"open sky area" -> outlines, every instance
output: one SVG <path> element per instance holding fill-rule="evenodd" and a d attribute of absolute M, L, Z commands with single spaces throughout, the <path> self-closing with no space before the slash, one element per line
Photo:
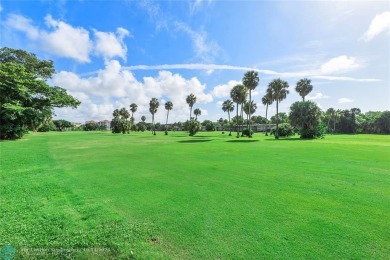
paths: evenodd
<path fill-rule="evenodd" d="M 304 77 L 311 79 L 314 88 L 308 98 L 318 103 L 323 110 L 332 107 L 338 109 L 360 108 L 363 112 L 388 110 L 390 102 L 390 5 L 388 1 L 215 1 L 210 0 L 182 1 L 52 1 L 48 0 L 32 1 L 12 1 L 2 0 L 0 6 L 0 46 L 22 49 L 35 53 L 42 59 L 50 59 L 54 61 L 56 72 L 50 83 L 65 88 L 82 102 L 78 109 L 61 109 L 56 111 L 56 117 L 74 122 L 111 119 L 114 108 L 128 107 L 133 102 L 139 106 L 134 118 L 138 122 L 143 114 L 150 120 L 148 109 L 149 100 L 153 97 L 160 99 L 160 106 L 155 119 L 163 123 L 166 113 L 163 105 L 168 99 L 173 102 L 174 108 L 170 114 L 170 121 L 185 121 L 189 115 L 189 109 L 184 97 L 193 92 L 197 97 L 197 103 L 193 106 L 202 110 L 200 120 L 226 118 L 221 109 L 221 103 L 229 97 L 230 89 L 241 81 L 243 74 L 252 68 L 259 72 L 260 83 L 253 95 L 258 107 L 255 115 L 265 116 L 265 107 L 260 103 L 270 80 L 281 77 L 290 84 L 290 93 L 280 106 L 280 112 L 288 112 L 291 104 L 301 99 L 294 89 L 297 81 Z M 276 113 L 274 104 L 269 110 L 270 115 Z"/>

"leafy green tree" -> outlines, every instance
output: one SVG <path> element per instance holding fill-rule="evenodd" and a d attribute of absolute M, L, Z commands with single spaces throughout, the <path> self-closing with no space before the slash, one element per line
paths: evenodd
<path fill-rule="evenodd" d="M 186 122 L 186 128 L 187 128 L 189 132 L 189 136 L 193 136 L 200 130 L 201 126 L 201 124 L 196 120 L 190 120 Z"/>
<path fill-rule="evenodd" d="M 243 78 L 242 80 L 243 84 L 249 91 L 249 104 L 252 104 L 251 93 L 257 86 L 260 80 L 258 76 L 258 73 L 254 71 L 249 71 L 245 73 Z M 252 107 L 250 105 L 248 108 L 248 113 L 246 113 L 248 116 L 248 123 L 247 128 L 249 129 L 249 133 L 248 137 L 251 137 L 251 115 L 255 113 L 251 111 Z"/>
<path fill-rule="evenodd" d="M 305 96 L 306 96 L 313 90 L 313 86 L 311 84 L 311 80 L 310 80 L 306 78 L 299 80 L 296 85 L 295 89 L 298 94 L 302 97 L 302 101 L 305 101 Z"/>
<path fill-rule="evenodd" d="M 289 119 L 287 113 L 282 112 L 278 114 L 278 117 L 275 115 L 271 117 L 271 122 L 272 124 L 276 124 L 278 122 L 279 124 L 284 123 L 289 123 Z"/>
<path fill-rule="evenodd" d="M 252 122 L 256 124 L 268 124 L 268 122 L 269 120 L 264 117 L 260 116 L 252 116 Z"/>
<path fill-rule="evenodd" d="M 322 133 L 318 131 L 320 130 L 319 126 L 321 122 L 321 118 L 322 112 L 320 108 L 314 102 L 310 101 L 302 101 L 300 102 L 296 102 L 292 104 L 290 108 L 290 112 L 289 116 L 292 126 L 299 130 L 301 138 L 313 138 L 322 137 Z"/>
<path fill-rule="evenodd" d="M 233 112 L 234 110 L 234 104 L 232 100 L 228 99 L 229 100 L 225 100 L 222 105 L 222 109 L 224 112 L 228 112 L 228 120 L 230 127 L 229 137 L 230 135 L 231 137 L 231 132 L 232 128 L 231 130 L 230 116 L 230 112 Z"/>
<path fill-rule="evenodd" d="M 206 131 L 215 131 L 215 123 L 209 120 L 204 120 L 201 125 L 204 126 Z"/>
<path fill-rule="evenodd" d="M 390 134 L 390 111 L 384 111 L 376 121 L 376 124 L 379 131 L 379 133 L 388 134 Z"/>
<path fill-rule="evenodd" d="M 276 101 L 276 131 L 275 138 L 277 139 L 279 138 L 278 133 L 279 122 L 278 117 L 279 117 L 278 106 L 279 103 L 286 98 L 287 94 L 289 94 L 289 89 L 288 91 L 289 86 L 287 82 L 280 79 L 275 79 L 269 83 L 267 92 L 268 91 L 269 92 L 271 96 L 273 101 Z"/>
<path fill-rule="evenodd" d="M 201 115 L 201 110 L 198 108 L 197 107 L 194 111 L 195 116 L 195 120 L 197 120 L 197 117 Z"/>
<path fill-rule="evenodd" d="M 236 105 L 237 117 L 238 119 L 239 114 L 238 116 L 239 105 L 241 105 L 245 102 L 246 96 L 246 87 L 243 85 L 239 84 L 232 88 L 230 95 L 234 103 L 235 101 Z M 237 136 L 235 137 L 239 138 L 239 134 L 240 130 L 239 125 L 239 121 L 237 120 L 237 125 L 236 123 L 237 131 Z"/>
<path fill-rule="evenodd" d="M 197 99 L 195 95 L 191 93 L 191 94 L 187 96 L 186 101 L 190 108 L 190 121 L 192 118 L 192 110 L 193 106 L 196 102 L 196 98 Z"/>
<path fill-rule="evenodd" d="M 53 122 L 55 126 L 57 131 L 63 131 L 68 128 L 68 129 L 73 127 L 73 123 L 70 122 L 62 119 L 58 120 L 53 120 Z"/>
<path fill-rule="evenodd" d="M 101 128 L 97 123 L 93 122 L 89 122 L 83 125 L 83 130 L 86 131 L 96 131 L 101 130 Z"/>
<path fill-rule="evenodd" d="M 255 113 L 257 108 L 256 102 L 255 104 L 254 101 L 249 101 L 251 102 L 245 102 L 243 108 L 245 109 L 243 109 L 245 113 L 247 116 L 247 121 L 251 121 L 251 115 Z M 250 126 L 250 123 L 248 123 L 248 129 L 251 130 L 249 126 Z"/>
<path fill-rule="evenodd" d="M 145 123 L 146 117 L 145 116 L 141 116 L 141 121 Z"/>
<path fill-rule="evenodd" d="M 135 122 L 134 118 L 134 114 L 137 110 L 138 107 L 137 104 L 133 103 L 130 105 L 130 111 L 132 112 L 131 117 L 131 123 L 134 123 Z"/>
<path fill-rule="evenodd" d="M 268 120 L 267 113 L 268 115 L 268 110 L 269 104 L 270 106 L 273 102 L 272 97 L 272 93 L 269 91 L 268 90 L 262 99 L 262 104 L 266 106 L 266 121 Z M 265 135 L 268 136 L 268 128 L 266 124 L 266 131 Z"/>
<path fill-rule="evenodd" d="M 356 132 L 356 122 L 355 111 L 351 109 L 352 110 L 344 110 L 340 111 L 340 116 L 336 126 L 337 130 L 338 133 L 349 134 L 355 134 Z"/>
<path fill-rule="evenodd" d="M 119 113 L 121 117 L 121 125 L 122 133 L 125 134 L 126 132 L 129 133 L 131 126 L 131 124 L 128 120 L 128 119 L 130 116 L 130 115 L 129 111 L 125 108 L 121 108 L 119 111 Z"/>
<path fill-rule="evenodd" d="M 159 102 L 157 98 L 152 98 L 149 103 L 149 111 L 152 115 L 153 134 L 156 135 L 155 126 L 154 116 L 157 111 L 157 110 L 159 106 Z"/>
<path fill-rule="evenodd" d="M 281 123 L 278 128 L 277 130 L 276 127 L 275 127 L 271 129 L 271 135 L 275 135 L 274 136 L 278 135 L 280 137 L 286 137 L 293 136 L 294 134 L 294 130 L 292 126 L 288 123 Z M 278 131 L 278 133 L 275 132 Z"/>
<path fill-rule="evenodd" d="M 382 115 L 382 112 L 376 111 L 370 111 L 364 114 L 360 114 L 356 116 L 357 132 L 360 133 L 371 134 L 380 133 L 380 131 L 377 125 L 377 122 L 378 118 Z"/>
<path fill-rule="evenodd" d="M 167 111 L 167 115 L 165 129 L 165 135 L 169 134 L 168 133 L 168 129 L 167 127 L 168 121 L 169 111 L 173 109 L 173 103 L 171 101 L 167 101 L 165 104 L 165 108 Z"/>
<path fill-rule="evenodd" d="M 54 108 L 69 107 L 76 108 L 81 102 L 67 94 L 66 90 L 57 86 L 49 86 L 46 81 L 51 78 L 54 71 L 53 61 L 39 60 L 35 54 L 29 53 L 23 50 L 17 50 L 5 47 L 0 49 L 0 139 L 14 139 L 21 138 L 29 129 L 36 131 L 42 126 L 50 121 L 54 113 Z"/>

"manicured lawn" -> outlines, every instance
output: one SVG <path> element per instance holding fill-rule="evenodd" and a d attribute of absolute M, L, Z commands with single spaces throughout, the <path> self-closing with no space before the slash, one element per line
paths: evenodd
<path fill-rule="evenodd" d="M 276 141 L 272 138 L 256 133 L 253 139 L 230 137 L 219 132 L 201 133 L 194 137 L 188 137 L 186 133 L 172 131 L 167 137 L 161 133 L 154 137 L 149 132 L 114 135 L 107 132 L 28 133 L 22 141 L 0 142 L 0 245 L 9 244 L 16 248 L 18 258 L 90 258 L 191 259 L 389 259 L 390 253 L 390 136 L 368 135 L 346 135 L 326 136 L 325 139 L 305 141 L 294 138 Z"/>

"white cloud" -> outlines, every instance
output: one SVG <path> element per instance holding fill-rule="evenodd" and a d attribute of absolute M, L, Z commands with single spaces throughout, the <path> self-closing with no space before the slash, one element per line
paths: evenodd
<path fill-rule="evenodd" d="M 329 98 L 329 96 L 325 95 L 322 93 L 317 93 L 313 96 L 309 96 L 305 99 L 309 100 L 313 100 L 324 99 Z"/>
<path fill-rule="evenodd" d="M 343 55 L 331 59 L 325 63 L 321 66 L 321 74 L 329 75 L 330 74 L 339 74 L 354 70 L 360 68 L 361 66 L 355 57 L 349 57 L 345 55 Z"/>
<path fill-rule="evenodd" d="M 39 36 L 39 32 L 37 28 L 32 24 L 32 20 L 20 15 L 14 14 L 9 14 L 6 21 L 5 22 L 6 26 L 25 33 L 29 38 L 34 40 L 38 38 Z"/>
<path fill-rule="evenodd" d="M 190 5 L 190 14 L 192 15 L 198 11 L 201 10 L 204 5 L 205 4 L 209 5 L 212 1 L 213 0 L 196 0 L 194 1 L 193 1 L 189 3 Z"/>
<path fill-rule="evenodd" d="M 338 103 L 341 104 L 345 103 L 349 103 L 353 102 L 353 100 L 348 98 L 340 98 L 339 100 L 338 98 Z"/>
<path fill-rule="evenodd" d="M 198 31 L 193 30 L 190 26 L 182 22 L 175 22 L 175 26 L 177 30 L 182 31 L 188 34 L 192 40 L 193 48 L 195 54 L 195 58 L 204 62 L 208 63 L 213 61 L 217 57 L 221 50 L 220 46 L 214 41 L 207 40 L 207 33 L 202 29 Z"/>
<path fill-rule="evenodd" d="M 213 96 L 217 97 L 218 98 L 222 98 L 230 96 L 230 92 L 232 88 L 236 85 L 241 83 L 240 81 L 232 80 L 229 81 L 229 82 L 225 84 L 219 85 L 215 87 L 214 88 L 212 92 Z"/>
<path fill-rule="evenodd" d="M 127 107 L 133 102 L 138 105 L 138 110 L 136 116 L 136 120 L 142 115 L 149 116 L 148 107 L 149 102 L 152 97 L 157 97 L 160 101 L 160 106 L 156 115 L 156 120 L 163 122 L 166 116 L 164 106 L 165 100 L 170 100 L 174 103 L 174 108 L 170 114 L 172 121 L 185 121 L 189 115 L 189 107 L 185 100 L 187 95 L 193 93 L 197 97 L 196 108 L 200 104 L 206 104 L 213 101 L 213 97 L 210 93 L 206 93 L 206 85 L 201 83 L 196 77 L 186 79 L 181 75 L 166 71 L 159 71 L 157 76 L 151 77 L 144 77 L 142 81 L 138 81 L 134 76 L 131 71 L 121 66 L 117 60 L 106 62 L 105 68 L 99 71 L 95 76 L 87 77 L 81 77 L 71 72 L 65 71 L 61 71 L 53 76 L 53 84 L 64 87 L 83 102 L 77 110 L 66 109 L 57 112 L 58 116 L 67 117 L 71 120 L 80 119 L 87 120 L 111 119 L 114 108 Z M 207 115 L 207 110 L 202 110 L 202 115 Z"/>
<path fill-rule="evenodd" d="M 81 27 L 75 27 L 63 21 L 53 19 L 51 15 L 45 16 L 45 22 L 47 29 L 40 28 L 34 25 L 32 20 L 20 15 L 10 14 L 5 23 L 7 27 L 25 33 L 29 39 L 38 44 L 39 48 L 48 53 L 61 57 L 71 58 L 79 62 L 90 62 L 90 55 L 93 50 L 95 55 L 102 56 L 106 61 L 117 56 L 126 61 L 127 48 L 123 40 L 126 37 L 131 37 L 130 32 L 119 26 L 115 33 L 111 32 L 102 32 L 94 29 L 95 41 L 90 40 L 89 31 Z"/>
<path fill-rule="evenodd" d="M 62 21 L 54 20 L 49 14 L 45 19 L 47 26 L 54 29 L 54 31 L 40 31 L 40 36 L 42 43 L 42 48 L 45 50 L 58 56 L 72 58 L 80 62 L 90 62 L 89 54 L 92 49 L 92 42 L 89 37 L 89 32 L 83 28 L 79 27 L 74 27 Z"/>
<path fill-rule="evenodd" d="M 388 11 L 380 14 L 377 14 L 371 22 L 371 23 L 368 29 L 364 34 L 362 37 L 363 40 L 368 41 L 372 40 L 375 37 L 382 33 L 387 31 L 388 33 L 390 30 L 390 12 Z"/>
<path fill-rule="evenodd" d="M 95 53 L 102 56 L 106 59 L 114 58 L 115 57 L 119 57 L 126 61 L 127 48 L 123 40 L 125 37 L 130 36 L 130 32 L 125 29 L 120 27 L 117 30 L 116 34 L 111 32 L 102 32 L 95 30 L 94 31 L 96 39 L 95 44 Z"/>

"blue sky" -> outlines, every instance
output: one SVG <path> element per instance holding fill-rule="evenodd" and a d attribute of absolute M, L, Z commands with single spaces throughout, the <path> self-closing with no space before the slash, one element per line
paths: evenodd
<path fill-rule="evenodd" d="M 250 69 L 259 70 L 260 82 L 254 93 L 254 99 L 258 106 L 255 115 L 265 116 L 265 107 L 260 103 L 269 81 L 280 77 L 290 84 L 290 93 L 280 106 L 280 112 L 288 112 L 291 104 L 301 99 L 294 90 L 297 81 L 304 77 L 311 79 L 314 88 L 308 98 L 314 101 L 324 110 L 331 107 L 338 109 L 360 108 L 363 112 L 390 110 L 390 4 L 386 1 L 220 1 L 214 0 L 176 1 L 52 1 L 4 1 L 0 3 L 1 38 L 0 45 L 36 53 L 40 58 L 54 60 L 56 72 L 50 83 L 65 88 L 83 103 L 78 109 L 64 109 L 56 110 L 57 117 L 76 122 L 91 120 L 111 119 L 114 108 L 128 107 L 133 101 L 140 107 L 135 116 L 136 122 L 143 114 L 150 120 L 148 109 L 149 100 L 154 96 L 161 101 L 156 120 L 164 122 L 166 112 L 163 105 L 169 99 L 175 104 L 169 121 L 185 121 L 189 115 L 189 109 L 184 97 L 193 92 L 198 98 L 194 108 L 202 108 L 200 120 L 226 118 L 221 109 L 221 103 L 229 97 L 230 89 L 241 81 L 243 74 Z M 275 104 L 268 109 L 271 116 L 275 113 Z"/>

